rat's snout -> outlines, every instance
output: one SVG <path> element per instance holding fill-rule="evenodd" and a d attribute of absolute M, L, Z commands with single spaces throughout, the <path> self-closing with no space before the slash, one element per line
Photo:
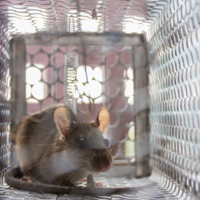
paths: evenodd
<path fill-rule="evenodd" d="M 102 171 L 108 171 L 110 169 L 111 161 L 110 162 L 108 157 L 104 157 L 101 161 L 100 159 L 100 167 Z"/>
<path fill-rule="evenodd" d="M 112 157 L 110 153 L 107 149 L 101 149 L 97 150 L 93 150 L 91 163 L 95 172 L 104 172 L 109 170 L 112 164 Z"/>
<path fill-rule="evenodd" d="M 109 170 L 111 165 L 111 161 L 108 161 L 110 160 L 106 157 L 105 157 L 101 160 L 99 160 L 99 163 L 100 171 L 108 171 Z"/>
<path fill-rule="evenodd" d="M 110 169 L 110 165 L 108 164 L 101 164 L 101 169 L 104 171 L 106 171 Z"/>

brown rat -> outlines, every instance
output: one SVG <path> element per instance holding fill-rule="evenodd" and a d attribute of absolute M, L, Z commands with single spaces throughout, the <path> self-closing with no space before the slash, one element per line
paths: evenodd
<path fill-rule="evenodd" d="M 24 117 L 17 127 L 11 132 L 11 134 L 15 147 L 16 154 L 19 162 L 20 168 L 23 173 L 30 173 L 34 176 L 39 177 L 49 183 L 67 186 L 74 186 L 75 182 L 91 174 L 95 174 L 109 170 L 112 164 L 112 158 L 111 151 L 109 147 L 109 141 L 102 136 L 108 129 L 110 120 L 108 111 L 104 108 L 100 109 L 95 122 L 78 122 L 76 117 L 70 109 L 64 106 L 56 106 L 29 117 Z"/>

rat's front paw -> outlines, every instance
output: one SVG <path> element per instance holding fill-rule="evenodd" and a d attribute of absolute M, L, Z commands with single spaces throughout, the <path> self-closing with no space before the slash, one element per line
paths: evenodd
<path fill-rule="evenodd" d="M 103 184 L 101 183 L 96 183 L 94 180 L 92 175 L 89 175 L 87 178 L 87 187 L 103 187 Z"/>
<path fill-rule="evenodd" d="M 103 184 L 99 182 L 94 182 L 96 181 L 88 183 L 87 182 L 87 187 L 94 187 L 92 188 L 97 187 L 95 188 L 103 187 Z"/>
<path fill-rule="evenodd" d="M 103 187 L 103 184 L 99 182 L 97 182 L 99 183 L 95 182 L 95 186 L 98 187 Z"/>

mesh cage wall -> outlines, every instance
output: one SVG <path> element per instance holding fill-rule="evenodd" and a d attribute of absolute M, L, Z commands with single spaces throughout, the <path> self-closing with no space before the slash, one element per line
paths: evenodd
<path fill-rule="evenodd" d="M 75 85 L 77 89 L 75 97 L 77 102 L 76 104 L 77 110 L 77 118 L 81 121 L 94 121 L 101 107 L 106 107 L 110 114 L 110 125 L 109 130 L 106 136 L 110 139 L 110 143 L 114 144 L 118 144 L 119 148 L 118 156 L 121 160 L 121 164 L 135 163 L 135 138 L 133 109 L 134 103 L 134 93 L 132 53 L 132 47 L 128 46 L 111 47 L 99 46 L 87 46 L 85 54 L 86 54 L 87 65 L 85 70 L 83 63 L 84 56 L 83 47 L 79 46 L 37 45 L 26 45 L 26 99 L 27 115 L 31 115 L 36 113 L 55 104 L 64 103 L 64 99 L 68 93 L 64 89 L 64 63 L 65 55 L 70 54 L 75 54 L 78 58 L 78 66 L 76 70 L 77 77 L 76 78 L 77 82 Z M 126 170 L 120 169 L 127 174 Z M 120 160 L 116 163 L 120 164 Z M 118 175 L 116 172 L 114 176 Z"/>
<path fill-rule="evenodd" d="M 199 10 L 200 6 L 198 1 L 171 1 L 168 7 L 165 8 L 158 18 L 152 25 L 150 29 L 149 35 L 151 39 L 149 43 L 150 47 L 149 53 L 150 67 L 150 92 L 151 100 L 150 115 L 151 133 L 150 140 L 152 148 L 151 151 L 151 164 L 153 171 L 153 178 L 160 183 L 166 188 L 174 192 L 175 195 L 195 196 L 199 198 L 200 183 L 199 176 L 200 164 L 199 155 L 200 149 L 199 140 L 200 116 L 199 112 L 200 88 L 200 67 L 199 40 L 200 42 Z"/>
<path fill-rule="evenodd" d="M 0 185 L 1 187 L 4 183 L 4 176 L 6 172 L 10 167 L 10 153 L 11 145 L 10 136 L 11 114 L 11 106 L 10 99 L 11 95 L 10 82 L 11 79 L 10 74 L 10 68 L 9 64 L 10 60 L 9 51 L 9 39 L 10 35 L 5 27 L 6 26 L 0 25 L 0 179 Z"/>
<path fill-rule="evenodd" d="M 143 1 L 145 0 L 137 1 L 99 1 L 95 0 L 91 1 L 87 0 L 80 0 L 78 1 L 74 0 L 70 1 L 64 0 L 53 1 L 47 0 L 43 1 L 39 0 L 35 1 L 27 1 L 17 0 L 9 1 L 5 0 L 1 2 L 1 20 L 7 23 L 10 32 L 14 34 L 34 33 L 43 31 L 57 33 L 62 33 L 70 30 L 73 32 L 81 31 L 86 32 L 98 32 L 100 33 L 109 31 L 126 32 L 130 33 L 137 32 L 143 33 L 141 32 L 147 29 L 154 15 L 154 9 L 157 13 L 156 7 L 166 3 L 155 1 Z M 97 23 L 95 23 L 90 19 L 95 19 Z M 132 26 L 131 31 L 128 26 Z"/>

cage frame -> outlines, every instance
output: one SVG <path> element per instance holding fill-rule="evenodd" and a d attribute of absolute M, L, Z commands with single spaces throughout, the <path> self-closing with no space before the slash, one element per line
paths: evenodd
<path fill-rule="evenodd" d="M 148 56 L 147 58 L 148 47 L 145 34 L 125 34 L 118 32 L 109 32 L 107 33 L 68 33 L 57 35 L 59 34 L 40 33 L 24 35 L 17 35 L 12 38 L 10 47 L 11 53 L 11 60 L 10 65 L 13 70 L 11 71 L 12 81 L 12 124 L 11 128 L 17 125 L 22 117 L 26 115 L 26 103 L 25 90 L 26 84 L 25 80 L 26 58 L 26 45 L 59 45 L 74 46 L 82 44 L 84 46 L 88 45 L 95 46 L 123 46 L 131 46 L 132 50 L 132 66 L 134 77 L 134 91 L 137 93 L 134 96 L 134 109 L 132 112 L 134 113 L 135 139 L 136 140 L 135 153 L 136 153 L 134 162 L 120 161 L 115 162 L 116 165 L 130 165 L 130 168 L 133 164 L 137 166 L 132 169 L 128 168 L 127 176 L 136 177 L 144 177 L 150 175 L 151 170 L 148 164 L 149 162 L 149 147 L 148 143 L 149 139 L 149 124 L 148 120 L 149 108 L 148 79 Z M 142 66 L 139 61 L 135 62 L 135 54 L 137 51 L 137 56 L 144 60 Z M 147 147 L 144 151 L 141 152 L 140 145 Z M 16 88 L 24 88 L 23 93 Z M 145 101 L 141 103 L 141 99 L 145 99 Z M 23 73 L 19 72 L 23 71 Z"/>

